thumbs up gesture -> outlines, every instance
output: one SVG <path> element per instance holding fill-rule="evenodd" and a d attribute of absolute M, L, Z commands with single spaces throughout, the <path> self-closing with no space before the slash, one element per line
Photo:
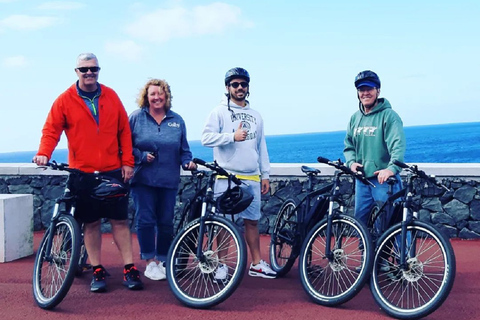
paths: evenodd
<path fill-rule="evenodd" d="M 242 123 L 241 120 L 237 129 L 234 134 L 234 141 L 243 141 L 245 140 L 247 135 L 247 131 L 243 130 L 242 127 Z"/>

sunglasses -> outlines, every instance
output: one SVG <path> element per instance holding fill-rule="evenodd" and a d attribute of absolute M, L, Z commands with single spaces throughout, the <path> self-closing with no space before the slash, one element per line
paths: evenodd
<path fill-rule="evenodd" d="M 249 84 L 246 82 L 232 82 L 228 85 L 234 88 L 238 88 L 240 86 L 243 88 L 247 88 Z"/>
<path fill-rule="evenodd" d="M 85 73 L 89 70 L 94 73 L 99 71 L 100 69 L 100 67 L 95 66 L 93 67 L 80 67 L 76 69 L 82 73 Z"/>

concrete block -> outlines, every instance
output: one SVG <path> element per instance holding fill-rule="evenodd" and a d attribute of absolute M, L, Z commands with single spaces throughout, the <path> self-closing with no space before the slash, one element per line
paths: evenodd
<path fill-rule="evenodd" d="M 6 262 L 22 258 L 33 254 L 33 195 L 29 194 L 0 194 L 0 263 Z"/>

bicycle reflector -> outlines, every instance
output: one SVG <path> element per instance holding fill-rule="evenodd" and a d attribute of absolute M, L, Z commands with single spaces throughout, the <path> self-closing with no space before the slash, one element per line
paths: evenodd
<path fill-rule="evenodd" d="M 98 200 L 120 200 L 128 195 L 128 188 L 120 181 L 114 178 L 110 177 L 102 177 L 101 181 L 96 187 L 92 189 L 91 197 Z"/>
<path fill-rule="evenodd" d="M 249 205 L 250 205 L 254 198 L 252 194 L 246 190 L 239 187 L 240 186 L 236 186 L 228 190 L 221 195 L 217 198 L 217 208 L 219 208 L 222 213 L 227 214 L 237 214 L 247 209 Z"/>

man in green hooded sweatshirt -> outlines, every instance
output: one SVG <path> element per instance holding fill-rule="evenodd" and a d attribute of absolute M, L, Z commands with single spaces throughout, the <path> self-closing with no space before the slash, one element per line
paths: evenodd
<path fill-rule="evenodd" d="M 402 189 L 402 185 L 399 173 L 402 169 L 392 163 L 395 159 L 404 162 L 404 157 L 406 146 L 402 120 L 392 108 L 388 100 L 384 98 L 379 98 L 381 85 L 380 80 L 375 72 L 367 70 L 359 73 L 355 79 L 355 85 L 359 102 L 359 110 L 351 117 L 344 142 L 345 144 L 344 153 L 346 164 L 353 171 L 363 170 L 366 177 L 376 186 L 365 185 L 356 180 L 355 203 L 355 216 L 366 224 L 369 213 L 375 201 L 386 201 L 387 197 L 388 186 L 385 182 L 390 176 L 396 176 L 397 181 L 393 189 L 394 193 Z"/>

